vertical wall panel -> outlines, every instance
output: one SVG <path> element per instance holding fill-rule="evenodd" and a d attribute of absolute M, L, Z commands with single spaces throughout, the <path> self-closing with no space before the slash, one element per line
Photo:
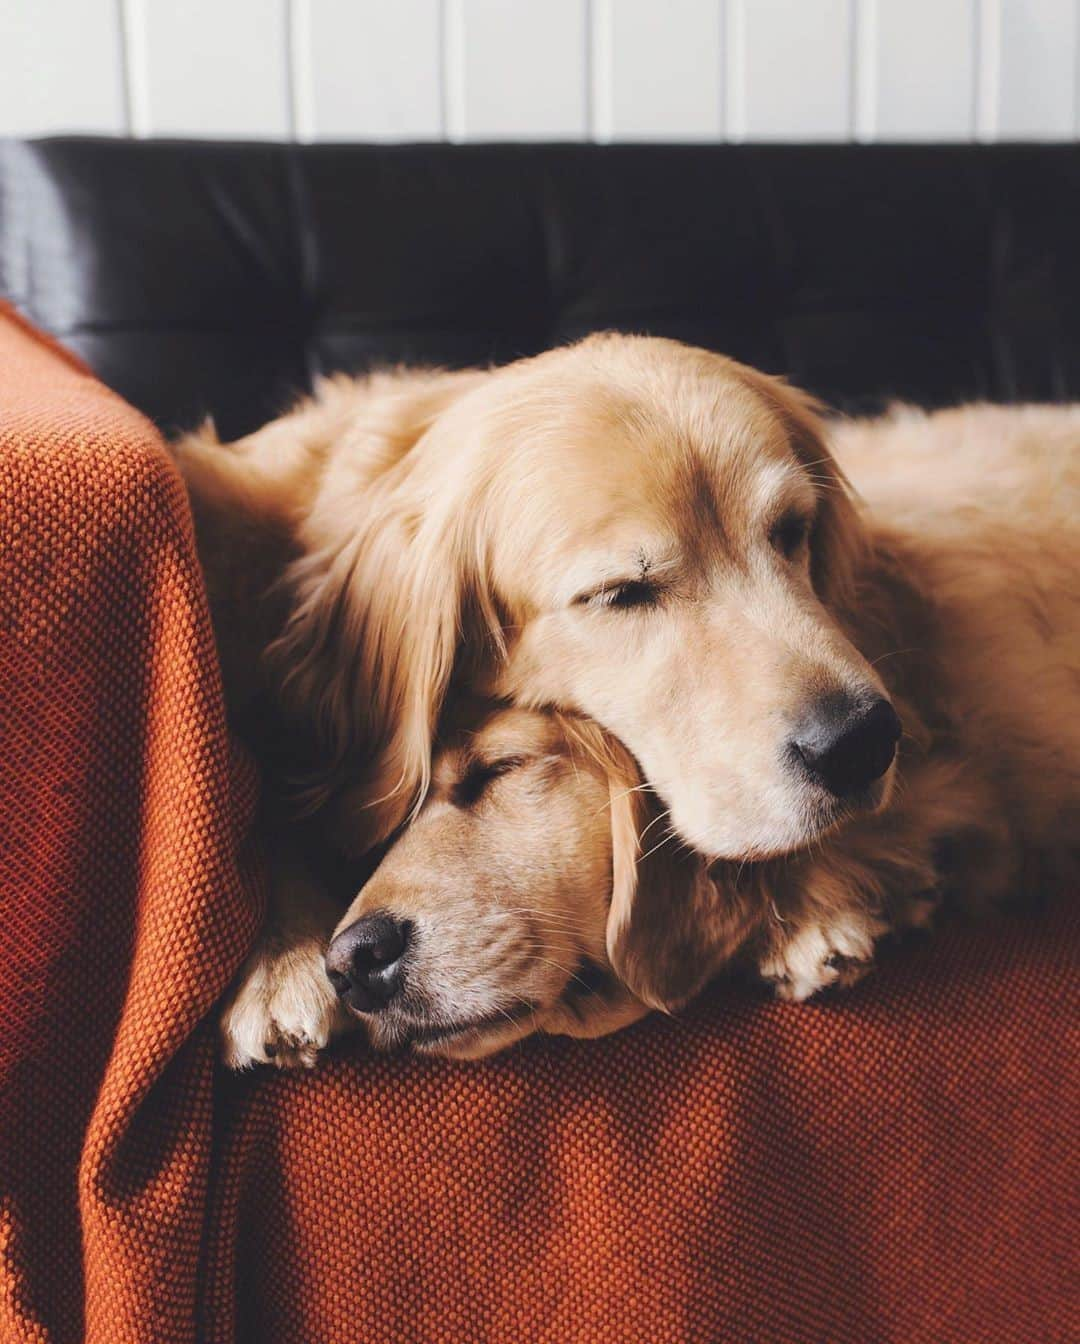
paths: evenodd
<path fill-rule="evenodd" d="M 586 0 L 448 0 L 448 103 L 455 123 L 450 129 L 456 139 L 578 139 L 588 134 Z"/>
<path fill-rule="evenodd" d="M 315 139 L 436 139 L 441 135 L 442 125 L 440 0 L 309 0 L 307 50 L 311 132 Z"/>
<path fill-rule="evenodd" d="M 868 0 L 862 13 L 871 31 L 861 48 L 864 61 L 872 62 L 872 69 L 863 72 L 871 99 L 872 134 L 877 138 L 906 140 L 969 139 L 974 131 L 975 100 L 976 5 L 973 0 Z"/>
<path fill-rule="evenodd" d="M 982 142 L 993 142 L 997 137 L 999 95 L 1001 23 L 1000 0 L 975 0 L 977 10 L 975 50 L 975 139 Z"/>
<path fill-rule="evenodd" d="M 289 135 L 290 109 L 286 30 L 286 0 L 143 0 L 143 50 L 135 54 L 145 62 L 146 129 L 154 135 L 175 135 L 280 138 Z"/>
<path fill-rule="evenodd" d="M 852 0 L 799 0 L 727 0 L 728 19 L 727 68 L 729 85 L 727 107 L 729 137 L 736 139 L 787 140 L 848 139 L 853 124 L 852 25 Z"/>
<path fill-rule="evenodd" d="M 118 133 L 126 129 L 120 12 L 115 0 L 0 0 L 0 135 L 27 135 L 68 131 Z"/>
<path fill-rule="evenodd" d="M 722 30 L 723 0 L 668 0 L 661 5 L 652 0 L 593 0 L 593 54 L 594 132 L 600 140 L 705 140 L 717 138 L 722 129 Z"/>
<path fill-rule="evenodd" d="M 998 96 L 997 131 L 1001 139 L 1036 137 L 1041 138 L 1069 137 L 1073 134 L 1075 118 L 1075 80 L 1077 53 L 1077 0 L 1000 0 L 1000 67 Z"/>

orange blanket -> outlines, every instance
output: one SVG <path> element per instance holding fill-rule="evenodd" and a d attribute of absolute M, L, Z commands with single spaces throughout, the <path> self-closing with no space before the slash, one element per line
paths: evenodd
<path fill-rule="evenodd" d="M 678 1022 L 654 1019 L 605 1042 L 534 1041 L 497 1061 L 471 1065 L 372 1059 L 350 1043 L 312 1075 L 224 1078 L 215 1067 L 213 1005 L 243 957 L 258 922 L 261 877 L 248 840 L 256 786 L 249 764 L 230 747 L 184 493 L 151 426 L 9 315 L 0 318 L 0 1268 L 0 1338 L 4 1341 L 297 1341 L 595 1341 L 963 1344 L 1072 1339 L 1076 1308 L 1077 914 L 1066 898 L 900 951 L 867 983 L 834 1002 L 792 1007 L 720 990 Z"/>

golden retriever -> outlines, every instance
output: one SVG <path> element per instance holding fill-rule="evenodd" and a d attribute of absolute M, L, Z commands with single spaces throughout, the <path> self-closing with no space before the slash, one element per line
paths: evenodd
<path fill-rule="evenodd" d="M 388 375 L 329 384 L 300 410 L 226 452 L 206 433 L 179 447 L 204 545 L 230 575 L 237 514 L 279 537 L 281 635 L 271 644 L 270 680 L 322 767 L 308 785 L 342 847 L 364 852 L 393 834 L 430 794 L 437 724 L 459 688 L 529 707 L 587 716 L 621 743 L 663 804 L 651 820 L 714 864 L 692 931 L 670 913 L 681 897 L 662 882 L 615 886 L 605 945 L 620 982 L 645 1004 L 678 1004 L 746 937 L 744 888 L 756 913 L 799 911 L 762 968 L 793 998 L 862 967 L 890 917 L 921 918 L 941 883 L 943 860 L 988 897 L 1011 886 L 1025 851 L 1065 849 L 1076 814 L 1080 758 L 1077 556 L 1078 410 L 982 408 L 837 428 L 829 447 L 812 403 L 783 384 L 706 352 L 652 339 L 607 336 L 493 372 Z M 379 875 L 389 881 L 407 830 Z"/>
<path fill-rule="evenodd" d="M 599 1035 L 637 1019 L 648 1010 L 616 979 L 607 957 L 605 929 L 611 902 L 616 841 L 629 866 L 620 879 L 633 881 L 636 850 L 631 808 L 633 769 L 624 753 L 590 722 L 511 708 L 476 708 L 445 732 L 424 802 L 350 908 L 329 972 L 342 992 L 342 1006 L 362 1017 L 375 1046 L 467 1057 L 490 1053 L 533 1031 L 586 1036 Z M 270 1060 L 280 1066 L 313 1063 L 318 1050 L 350 1023 L 322 964 L 330 935 L 341 916 L 319 884 L 280 845 L 272 860 L 279 892 L 272 934 L 263 939 L 225 1013 L 223 1036 L 227 1064 L 237 1067 Z"/>
<path fill-rule="evenodd" d="M 226 473 L 216 444 L 194 438 L 179 450 L 194 491 L 222 495 L 234 488 L 261 509 L 292 508 L 299 554 L 285 576 L 291 599 L 288 626 L 274 647 L 283 688 L 328 765 L 311 785 L 315 797 L 349 791 L 344 841 L 362 853 L 394 832 L 427 788 L 436 725 L 453 681 L 527 707 L 556 707 L 589 716 L 623 741 L 671 809 L 673 824 L 686 841 L 712 857 L 764 857 L 807 845 L 855 808 L 879 806 L 890 790 L 897 725 L 880 679 L 846 633 L 865 546 L 857 515 L 823 442 L 809 402 L 780 383 L 715 355 L 662 340 L 605 336 L 486 373 L 401 375 L 326 384 L 319 399 L 236 447 Z M 846 733 L 851 752 L 829 753 Z"/>

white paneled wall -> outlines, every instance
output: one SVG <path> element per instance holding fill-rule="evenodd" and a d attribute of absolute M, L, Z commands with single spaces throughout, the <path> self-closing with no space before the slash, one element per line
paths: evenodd
<path fill-rule="evenodd" d="M 69 132 L 302 139 L 890 140 L 1075 138 L 1080 132 L 1080 0 L 0 0 L 0 135 Z"/>
<path fill-rule="evenodd" d="M 859 7 L 855 57 L 858 80 L 856 88 L 855 125 L 857 139 L 903 140 L 969 139 L 976 129 L 976 67 L 979 54 L 985 71 L 991 53 L 980 49 L 979 6 L 970 0 L 873 0 Z"/>
<path fill-rule="evenodd" d="M 724 136 L 724 5 L 696 0 L 669 0 L 663 5 L 650 0 L 593 0 L 591 7 L 591 131 L 594 138 L 605 140 L 713 140 Z"/>
<path fill-rule="evenodd" d="M 1057 137 L 1073 135 L 1077 122 L 1077 6 L 1073 0 L 998 0 L 1001 9 L 1000 34 L 1001 59 L 997 108 L 997 136 L 1005 138 L 1046 134 Z"/>
<path fill-rule="evenodd" d="M 443 16 L 441 0 L 394 0 L 390 3 L 359 3 L 355 0 L 293 0 L 292 31 L 295 78 L 295 131 L 300 139 L 348 139 L 361 138 L 429 140 L 442 137 L 444 106 L 443 69 Z"/>
<path fill-rule="evenodd" d="M 12 0 L 0 0 L 0 133 L 28 133 L 64 128 L 109 133 L 123 132 L 126 127 L 125 53 L 117 0 L 71 0 L 65 4 Z"/>
<path fill-rule="evenodd" d="M 290 130 L 290 66 L 286 56 L 287 0 L 127 0 L 124 7 L 133 22 L 130 44 L 133 69 L 139 69 L 136 132 L 165 135 L 285 138 Z M 40 9 L 43 0 L 29 0 Z"/>
<path fill-rule="evenodd" d="M 852 58 L 853 0 L 814 0 L 810 3 L 792 3 L 788 0 L 727 0 L 730 78 L 728 101 L 728 133 L 732 139 L 794 140 L 833 140 L 849 138 L 853 126 L 854 68 Z"/>

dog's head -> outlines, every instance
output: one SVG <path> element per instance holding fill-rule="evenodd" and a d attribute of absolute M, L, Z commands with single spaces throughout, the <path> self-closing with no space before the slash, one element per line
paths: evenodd
<path fill-rule="evenodd" d="M 435 756 L 431 787 L 418 813 L 396 840 L 339 925 L 327 956 L 327 967 L 346 1004 L 363 1019 L 376 1046 L 471 1057 L 490 1053 L 536 1030 L 591 1037 L 613 1029 L 645 1012 L 618 981 L 607 956 L 606 932 L 613 880 L 613 817 L 623 819 L 623 790 L 633 788 L 618 749 L 591 725 L 568 726 L 554 716 L 504 708 L 447 733 Z"/>
<path fill-rule="evenodd" d="M 880 807 L 888 795 L 899 725 L 878 676 L 848 639 L 862 538 L 858 515 L 823 440 L 812 402 L 781 383 L 707 352 L 660 340 L 606 336 L 536 358 L 472 382 L 434 418 L 366 506 L 367 520 L 314 585 L 285 642 L 285 652 L 314 677 L 339 758 L 374 756 L 379 770 L 360 785 L 351 831 L 375 839 L 391 830 L 429 783 L 435 724 L 452 685 L 463 682 L 526 706 L 553 707 L 589 716 L 627 745 L 684 839 L 710 858 L 764 858 L 806 845 L 855 810 Z"/>
<path fill-rule="evenodd" d="M 327 954 L 327 968 L 346 1005 L 363 1020 L 376 1047 L 468 1057 L 490 1054 L 535 1031 L 586 1037 L 602 1035 L 637 1019 L 649 1008 L 673 1009 L 681 1005 L 742 950 L 761 925 L 765 905 L 748 883 L 741 892 L 718 881 L 703 861 L 680 844 L 625 751 L 592 722 L 517 709 L 496 709 L 446 733 L 435 757 L 431 787 L 416 817 L 405 827 L 341 921 Z"/>

